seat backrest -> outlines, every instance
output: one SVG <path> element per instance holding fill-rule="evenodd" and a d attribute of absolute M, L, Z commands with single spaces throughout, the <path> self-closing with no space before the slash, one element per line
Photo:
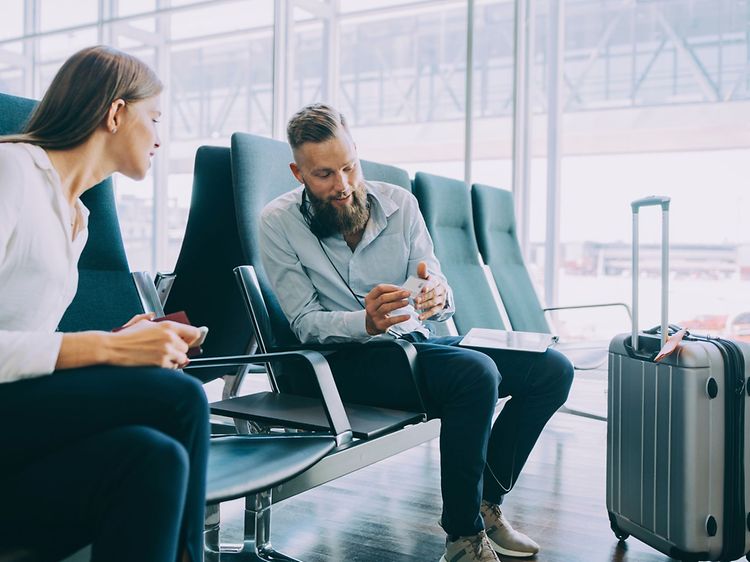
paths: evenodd
<path fill-rule="evenodd" d="M 299 343 L 290 328 L 263 268 L 259 243 L 261 209 L 275 198 L 297 187 L 298 183 L 292 174 L 288 165 L 292 160 L 290 147 L 284 142 L 245 133 L 234 133 L 231 139 L 231 163 L 235 202 L 237 210 L 236 216 L 239 239 L 243 253 L 244 263 L 254 267 L 268 311 L 270 332 L 263 335 L 266 342 L 270 349 Z"/>
<path fill-rule="evenodd" d="M 293 335 L 263 268 L 259 246 L 260 216 L 262 209 L 275 198 L 299 186 L 288 166 L 292 159 L 291 149 L 287 143 L 246 133 L 236 133 L 232 136 L 231 161 L 237 211 L 237 226 L 246 265 L 253 265 L 268 312 L 268 322 L 261 324 L 270 327 L 269 334 L 262 334 L 270 349 L 281 346 L 299 344 L 297 338 Z M 412 186 L 406 170 L 392 166 L 363 160 L 361 164 L 364 176 L 368 180 L 389 182 L 407 189 Z"/>
<path fill-rule="evenodd" d="M 521 331 L 550 332 L 550 327 L 545 317 L 530 276 L 523 260 L 517 236 L 512 192 L 494 187 L 480 184 L 474 184 L 471 191 L 473 211 L 479 250 L 485 262 L 490 268 L 513 329 Z"/>
<path fill-rule="evenodd" d="M 191 203 L 184 237 L 174 270 L 175 278 L 164 307 L 166 313 L 185 310 L 193 325 L 209 327 L 209 334 L 203 346 L 203 357 L 233 356 L 248 353 L 253 340 L 252 326 L 244 311 L 243 299 L 232 272 L 234 268 L 245 263 L 237 228 L 235 203 L 232 182 L 230 149 L 226 147 L 202 146 L 196 152 Z M 217 367 L 196 370 L 191 373 L 206 381 L 234 372 L 235 368 Z"/>
<path fill-rule="evenodd" d="M 464 182 L 418 171 L 414 180 L 414 192 L 434 244 L 435 252 L 444 273 L 453 290 L 456 310 L 453 318 L 459 333 L 464 334 L 471 328 L 484 328 L 505 329 L 504 324 L 482 265 L 475 236 L 471 207 L 470 191 Z"/>
<path fill-rule="evenodd" d="M 361 160 L 361 166 L 364 178 L 368 180 L 385 182 L 399 186 L 411 192 L 412 187 L 411 180 L 407 171 L 401 168 L 394 166 L 365 160 Z"/>
<path fill-rule="evenodd" d="M 109 330 L 123 324 L 136 314 L 144 311 L 129 269 L 117 215 L 111 179 L 108 178 L 82 195 L 81 200 L 90 211 L 89 224 L 89 238 L 78 264 L 79 278 L 78 290 L 74 299 L 61 320 L 59 327 L 61 331 L 78 331 L 91 329 Z M 0 94 L 0 134 L 9 134 L 21 131 L 36 104 L 33 100 Z"/>

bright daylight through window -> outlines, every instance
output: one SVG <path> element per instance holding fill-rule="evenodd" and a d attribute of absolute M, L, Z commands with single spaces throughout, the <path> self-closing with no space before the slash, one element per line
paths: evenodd
<path fill-rule="evenodd" d="M 132 269 L 169 270 L 174 263 L 187 219 L 195 150 L 202 144 L 227 145 L 234 130 L 283 138 L 283 121 L 301 105 L 316 100 L 335 102 L 350 119 L 361 157 L 462 179 L 470 168 L 471 180 L 510 190 L 513 186 L 513 141 L 516 3 L 510 0 L 475 0 L 471 33 L 467 34 L 469 12 L 465 1 L 332 0 L 317 2 L 249 0 L 3 0 L 0 27 L 0 92 L 39 98 L 62 61 L 80 47 L 101 42 L 132 52 L 152 64 L 165 81 L 163 147 L 146 182 L 137 184 L 117 177 L 117 201 Z M 750 153 L 750 52 L 747 45 L 750 14 L 747 0 L 655 0 L 643 3 L 614 0 L 565 0 L 557 13 L 550 9 L 552 0 L 533 3 L 530 47 L 524 58 L 529 83 L 524 86 L 530 106 L 528 202 L 517 209 L 519 222 L 529 230 L 525 259 L 541 296 L 558 304 L 630 300 L 630 201 L 651 193 L 672 196 L 671 320 L 694 329 L 750 338 L 750 197 L 747 182 Z M 644 212 L 642 326 L 658 323 L 658 216 Z M 557 219 L 559 244 L 547 238 L 547 162 L 549 134 L 560 134 Z M 587 338 L 596 330 L 623 331 L 626 320 L 599 312 L 555 317 L 558 328 Z M 550 35 L 556 13 L 562 18 L 561 85 L 557 99 L 561 118 L 548 128 L 548 112 L 554 93 L 548 81 L 556 45 Z M 556 269 L 545 273 L 545 252 L 556 252 Z M 472 37 L 473 61 L 467 75 L 467 37 Z M 466 130 L 470 131 L 470 150 L 466 150 Z"/>

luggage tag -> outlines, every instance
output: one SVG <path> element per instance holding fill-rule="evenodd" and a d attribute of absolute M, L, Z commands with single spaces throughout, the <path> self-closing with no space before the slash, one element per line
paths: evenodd
<path fill-rule="evenodd" d="M 677 349 L 678 345 L 683 339 L 687 333 L 687 329 L 681 329 L 669 337 L 667 341 L 654 359 L 655 362 L 659 362 L 666 357 L 670 355 Z"/>

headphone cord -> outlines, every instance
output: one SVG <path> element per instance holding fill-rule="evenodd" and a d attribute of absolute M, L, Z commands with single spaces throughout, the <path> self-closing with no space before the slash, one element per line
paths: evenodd
<path fill-rule="evenodd" d="M 366 297 L 356 294 L 337 267 L 326 250 L 319 236 L 313 232 L 323 253 L 334 270 L 361 308 L 366 311 L 366 307 L 362 302 Z M 311 225 L 311 218 L 308 206 L 309 206 L 306 195 L 306 187 L 303 189 L 301 209 L 302 214 L 309 228 Z M 386 333 L 397 339 L 403 337 L 390 326 L 386 331 Z"/>

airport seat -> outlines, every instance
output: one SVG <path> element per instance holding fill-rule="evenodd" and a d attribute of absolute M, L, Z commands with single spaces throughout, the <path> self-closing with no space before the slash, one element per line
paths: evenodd
<path fill-rule="evenodd" d="M 542 307 L 522 256 L 517 236 L 512 192 L 487 185 L 475 184 L 471 188 L 472 206 L 479 250 L 483 259 L 490 269 L 503 305 L 513 330 L 554 333 L 546 314 L 550 312 L 587 309 L 622 307 L 630 317 L 630 309 L 626 303 L 609 303 L 568 306 Z M 578 371 L 604 369 L 608 355 L 609 336 L 605 335 L 598 341 L 570 342 L 562 341 L 557 344 L 556 349 L 568 356 Z M 562 411 L 604 421 L 603 416 L 580 410 L 564 407 Z"/>
<path fill-rule="evenodd" d="M 409 191 L 412 189 L 412 183 L 407 171 L 398 167 L 386 164 L 365 160 L 361 160 L 360 162 L 364 178 L 368 180 L 384 182 L 399 186 Z"/>
<path fill-rule="evenodd" d="M 28 120 L 33 109 L 37 102 L 33 100 L 8 94 L 0 93 L 0 108 L 2 108 L 2 112 L 0 112 L 0 135 L 14 134 L 20 132 Z"/>
<path fill-rule="evenodd" d="M 256 236 L 257 218 L 270 190 L 282 192 L 297 185 L 288 167 L 291 155 L 287 144 L 251 135 L 255 152 L 245 155 L 248 169 L 238 166 L 236 153 L 222 147 L 201 147 L 196 155 L 192 200 L 185 235 L 174 273 L 163 276 L 170 284 L 160 287 L 167 311 L 185 310 L 193 323 L 210 327 L 203 357 L 192 362 L 187 371 L 205 381 L 220 376 L 235 376 L 230 388 L 225 388 L 224 399 L 211 405 L 212 413 L 233 418 L 240 428 L 245 420 L 253 429 L 266 432 L 280 429 L 309 432 L 325 431 L 330 424 L 309 367 L 290 360 L 287 364 L 272 360 L 266 367 L 272 391 L 237 397 L 243 374 L 216 356 L 271 351 L 278 357 L 285 352 L 311 348 L 300 344 L 292 334 L 278 304 L 274 299 L 276 315 L 267 316 L 272 335 L 260 340 L 247 319 L 247 293 L 236 289 L 232 269 L 239 264 L 260 264 Z M 324 457 L 319 471 L 306 471 L 279 488 L 246 497 L 245 550 L 260 555 L 269 548 L 261 541 L 270 534 L 270 513 L 272 504 L 423 442 L 437 435 L 437 423 L 420 423 L 426 418 L 415 380 L 415 350 L 406 342 L 376 344 L 383 353 L 397 353 L 404 366 L 403 373 L 387 387 L 389 395 L 396 394 L 402 401 L 395 404 L 417 406 L 411 411 L 379 407 L 366 404 L 377 393 L 360 391 L 359 400 L 347 401 L 344 407 L 356 439 L 354 443 L 335 448 Z M 408 174 L 396 168 L 373 163 L 362 163 L 371 172 L 409 186 Z M 218 544 L 218 531 L 213 530 L 206 535 L 211 552 L 227 552 Z M 219 512 L 212 508 L 209 513 L 213 529 L 219 529 Z M 304 380 L 305 393 L 299 393 L 300 379 Z M 321 346 L 322 353 L 329 353 L 332 349 Z M 339 379 L 337 386 L 347 388 Z M 385 375 L 380 382 L 387 383 Z"/>
<path fill-rule="evenodd" d="M 232 138 L 231 156 L 234 187 L 234 200 L 237 207 L 237 226 L 244 254 L 244 263 L 253 267 L 270 325 L 260 349 L 269 352 L 302 346 L 292 332 L 271 286 L 264 273 L 259 244 L 260 214 L 265 205 L 278 196 L 298 187 L 298 183 L 287 166 L 292 157 L 289 146 L 285 143 L 271 139 L 243 133 L 235 133 Z M 413 397 L 409 410 L 413 412 L 425 412 L 411 368 L 406 379 L 401 378 L 402 373 L 385 374 L 377 381 L 364 381 L 357 377 L 358 384 L 354 385 L 339 376 L 338 385 L 345 403 L 378 406 L 378 396 L 373 389 L 388 382 L 398 386 L 404 381 L 412 390 L 404 389 L 405 395 Z M 381 353 L 393 353 L 411 357 L 415 352 L 410 343 L 401 341 L 387 341 L 362 344 L 315 345 L 311 347 L 327 353 L 352 353 L 374 349 Z M 408 188 L 410 184 L 407 173 L 394 167 L 364 161 L 362 167 L 372 180 L 384 179 L 401 182 L 401 187 Z M 272 385 L 282 392 L 297 394 L 307 394 L 310 390 L 300 376 L 288 377 L 284 372 L 271 366 Z M 393 399 L 392 392 L 386 398 Z"/>
<path fill-rule="evenodd" d="M 417 171 L 414 180 L 413 190 L 433 241 L 436 256 L 453 291 L 456 311 L 453 320 L 460 335 L 464 335 L 472 328 L 509 329 L 505 325 L 486 275 L 485 269 L 479 257 L 479 250 L 475 239 L 470 192 L 463 181 Z"/>
<path fill-rule="evenodd" d="M 506 275 L 494 278 L 495 270 L 491 268 L 488 276 L 480 251 L 482 247 L 475 234 L 487 228 L 487 223 L 506 225 L 513 216 L 510 205 L 510 217 L 492 206 L 496 202 L 478 201 L 463 181 L 417 172 L 413 188 L 434 243 L 436 254 L 453 290 L 457 308 L 454 318 L 459 334 L 464 334 L 473 327 L 551 333 L 522 258 L 515 234 L 515 222 L 512 223 L 512 234 L 504 230 L 502 236 L 496 235 L 493 241 L 507 242 L 504 255 L 495 254 L 495 264 L 501 262 L 501 271 Z M 555 348 L 568 356 L 578 370 L 598 368 L 607 360 L 606 347 L 558 344 Z M 604 419 L 598 414 L 562 406 L 560 411 L 599 420 Z M 525 289 L 519 294 L 509 292 L 516 288 Z M 513 318 L 520 321 L 517 325 L 513 323 Z M 515 314 L 510 315 L 510 306 Z"/>
<path fill-rule="evenodd" d="M 183 239 L 173 272 L 157 275 L 157 287 L 166 313 L 184 310 L 194 325 L 209 327 L 209 334 L 203 346 L 203 357 L 214 357 L 249 354 L 254 351 L 253 332 L 249 317 L 244 312 L 243 300 L 232 272 L 235 267 L 244 263 L 242 250 L 236 228 L 229 149 L 225 147 L 201 146 L 195 154 L 193 184 L 188 218 Z M 245 369 L 214 367 L 201 369 L 193 374 L 205 382 L 225 375 L 225 396 L 232 393 L 232 388 L 238 386 Z"/>
<path fill-rule="evenodd" d="M 210 337 L 205 341 L 203 358 L 245 354 L 257 349 L 263 352 L 307 348 L 294 338 L 276 302 L 273 331 L 274 341 L 269 338 L 258 348 L 255 333 L 245 309 L 245 300 L 237 286 L 232 272 L 238 265 L 256 262 L 259 258 L 254 234 L 244 232 L 242 224 L 261 211 L 251 203 L 245 204 L 244 194 L 234 191 L 229 148 L 203 146 L 196 153 L 192 200 L 185 234 L 174 272 L 170 274 L 172 285 L 165 302 L 165 312 L 185 310 L 194 324 L 208 326 Z M 297 419 L 294 415 L 302 398 L 318 397 L 317 384 L 309 375 L 282 364 L 269 371 L 271 387 L 283 394 L 272 400 L 254 395 L 234 400 L 239 383 L 233 382 L 234 390 L 225 391 L 223 403 L 213 405 L 214 413 L 249 420 L 264 426 L 273 425 L 299 429 L 317 429 L 328 424 L 325 417 L 320 417 L 316 427 L 307 416 Z M 266 154 L 264 162 L 276 162 L 282 173 L 272 178 L 275 182 L 288 181 L 286 175 L 293 178 L 286 165 L 290 153 L 286 144 L 257 137 L 259 143 L 280 149 L 279 158 L 271 159 L 274 154 Z M 201 368 L 195 375 L 204 380 L 228 374 L 224 367 Z M 365 430 L 357 425 L 355 416 L 355 436 L 364 437 L 391 429 L 389 424 L 376 428 L 369 424 Z M 423 416 L 423 406 L 419 403 L 417 412 L 408 412 L 400 424 L 405 424 Z M 261 190 L 244 180 L 236 182 L 255 198 Z M 408 380 L 411 390 L 405 388 L 403 395 L 416 397 L 411 374 Z M 403 355 L 402 342 L 388 346 Z M 277 372 L 284 370 L 286 378 L 273 377 Z M 295 402 L 284 411 L 285 399 Z M 363 397 L 353 403 L 364 404 L 367 400 Z M 405 356 L 404 365 L 411 369 Z M 299 382 L 300 377 L 305 379 L 305 385 Z M 390 171 L 384 165 L 381 170 Z M 307 392 L 299 392 L 302 386 Z M 320 404 L 316 399 L 311 404 Z"/>
<path fill-rule="evenodd" d="M 269 493 L 271 488 L 295 477 L 319 461 L 336 447 L 346 445 L 352 438 L 349 423 L 334 384 L 329 366 L 318 352 L 300 350 L 271 355 L 246 355 L 196 360 L 196 368 L 267 362 L 272 359 L 276 361 L 294 361 L 307 366 L 318 383 L 326 424 L 314 435 L 283 435 L 273 436 L 227 435 L 212 439 L 209 455 L 209 470 L 207 478 L 207 537 L 217 537 L 218 504 L 223 501 L 260 493 Z M 139 287 L 131 279 L 114 203 L 111 179 L 85 193 L 82 199 L 90 212 L 90 238 L 79 264 L 80 283 L 74 302 L 66 312 L 61 326 L 70 331 L 109 329 L 120 325 L 135 315 L 149 309 L 141 303 L 154 306 L 157 313 L 162 311 L 153 283 L 143 276 Z M 0 94 L 0 132 L 11 133 L 19 129 L 34 106 L 33 101 Z M 270 558 L 273 554 L 266 537 L 260 546 L 266 548 L 260 553 Z M 218 560 L 218 553 L 209 547 L 206 558 Z M 16 556 L 0 549 L 0 558 Z M 21 545 L 33 550 L 34 545 Z M 75 554 L 77 561 L 83 555 Z"/>
<path fill-rule="evenodd" d="M 553 333 L 552 328 L 546 316 L 546 312 L 594 308 L 604 308 L 623 307 L 630 316 L 629 306 L 624 303 L 609 303 L 563 306 L 542 307 L 523 259 L 517 237 L 512 194 L 508 191 L 481 184 L 473 184 L 472 189 L 472 205 L 480 253 L 491 271 L 504 306 L 508 315 L 513 330 Z M 606 362 L 609 337 L 605 335 L 600 342 L 567 343 L 562 341 L 558 348 L 569 355 L 579 370 L 596 369 Z"/>

